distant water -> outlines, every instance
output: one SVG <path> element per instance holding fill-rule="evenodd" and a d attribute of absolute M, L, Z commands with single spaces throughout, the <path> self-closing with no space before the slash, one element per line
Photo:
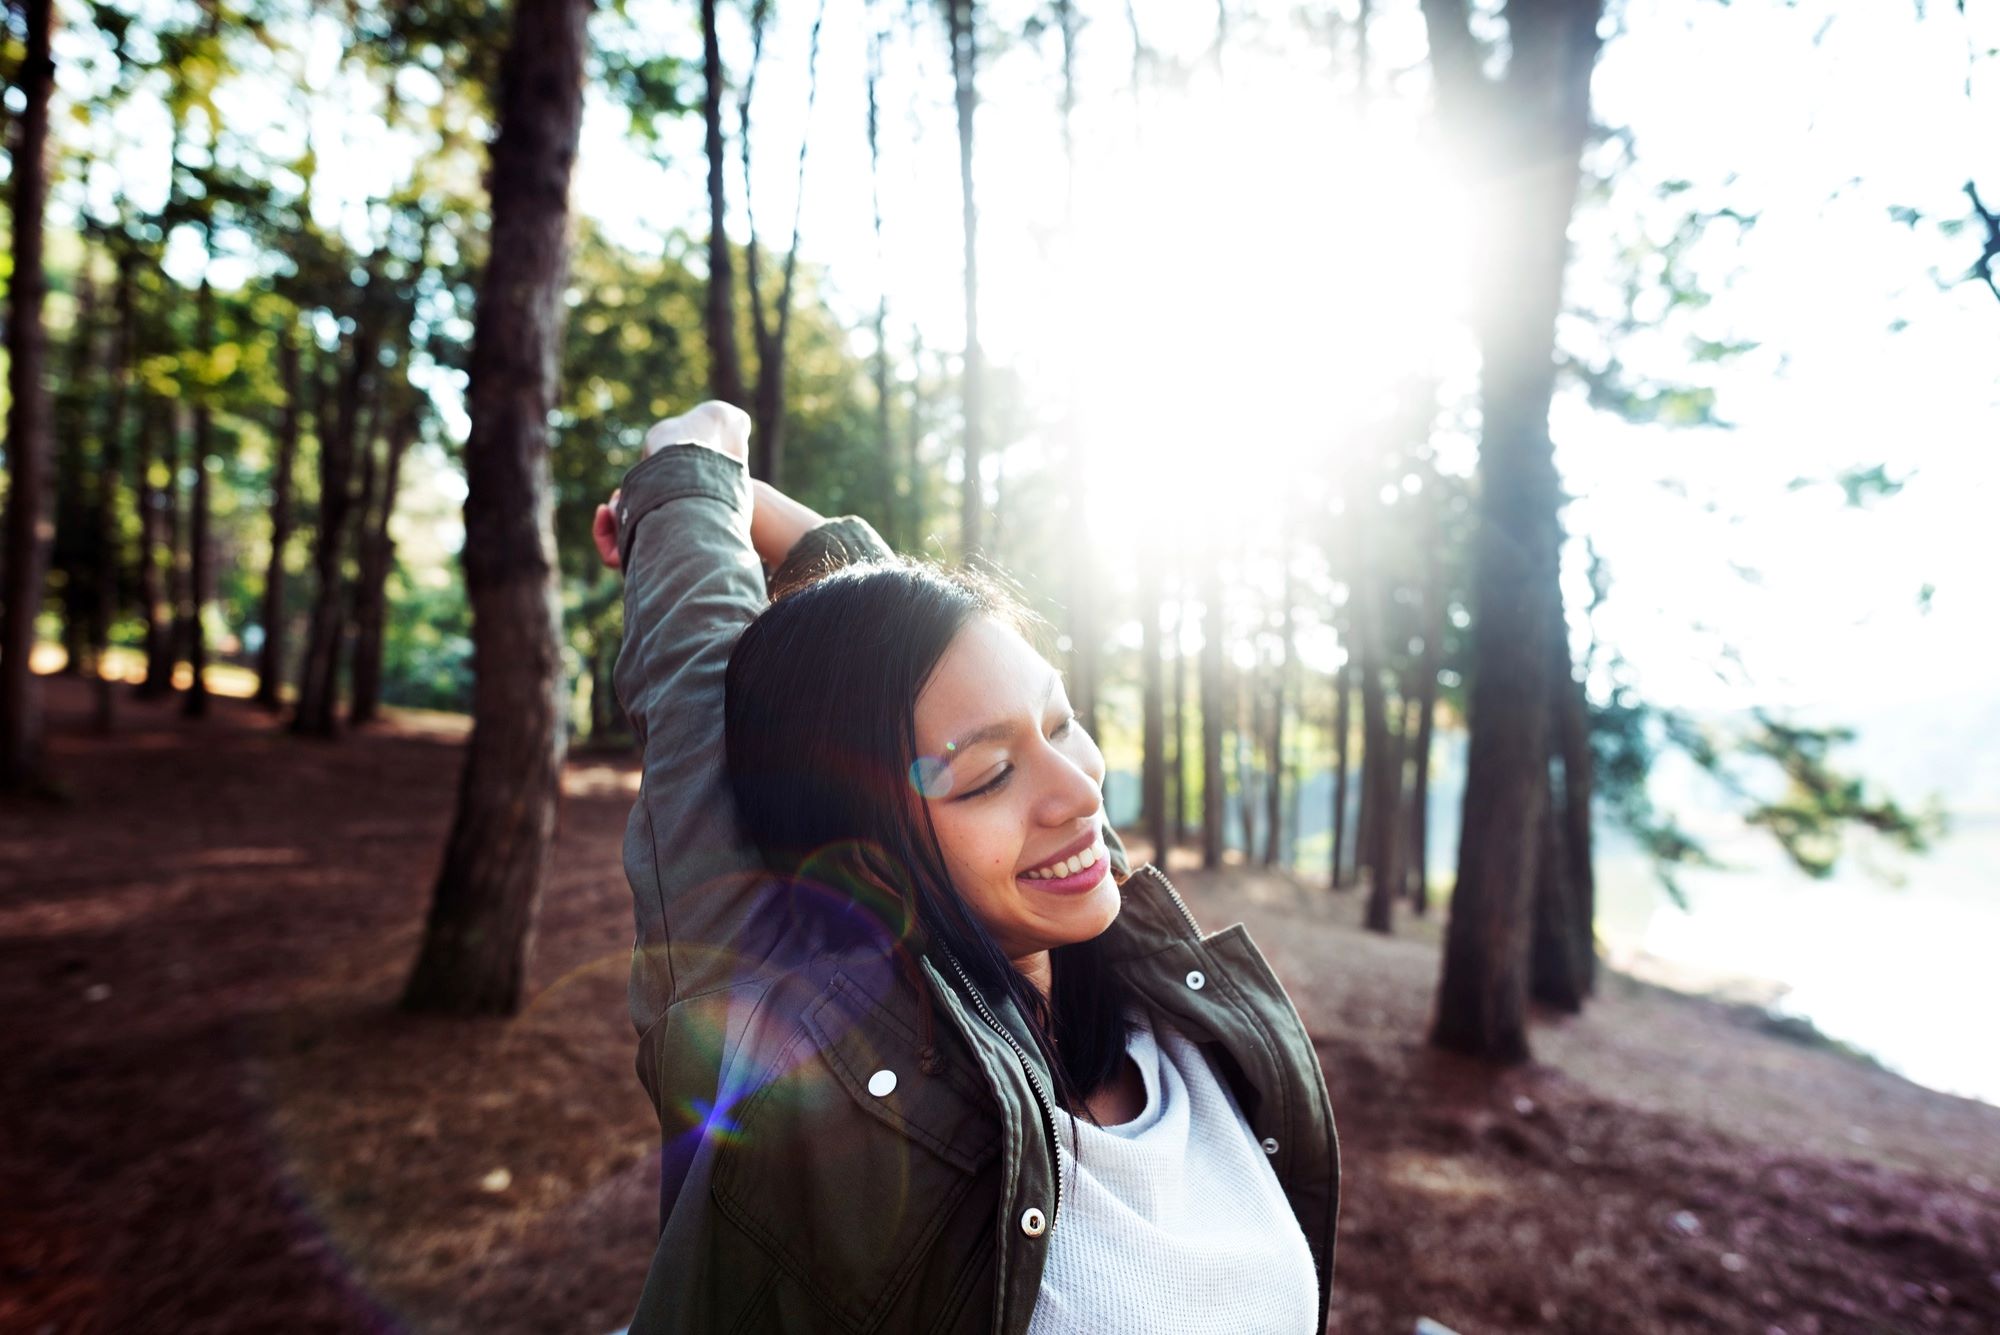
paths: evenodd
<path fill-rule="evenodd" d="M 1741 872 L 1692 874 L 1684 880 L 1691 904 L 1685 912 L 1668 901 L 1641 855 L 1613 852 L 1599 860 L 1600 934 L 1614 950 L 1634 949 L 1704 971 L 1768 979 L 1786 987 L 1774 1009 L 1809 1019 L 1822 1032 L 1860 1049 L 1917 1083 L 2000 1106 L 2000 1041 L 1992 1031 L 2000 1016 L 2000 972 L 1992 963 L 2000 932 L 2000 821 L 1961 818 L 1956 829 L 1923 858 L 1896 857 L 1892 865 L 1907 881 L 1900 889 L 1884 883 L 1856 858 L 1829 881 L 1813 881 L 1780 862 L 1766 839 L 1745 834 L 1717 846 L 1726 858 L 1746 864 Z"/>
<path fill-rule="evenodd" d="M 2000 1105 L 2000 971 L 1990 960 L 2000 949 L 2000 814 L 1989 811 L 1954 814 L 1951 832 L 1923 857 L 1888 850 L 1865 831 L 1855 835 L 1835 877 L 1816 882 L 1791 867 L 1768 834 L 1747 829 L 1725 810 L 1704 804 L 1684 776 L 1662 774 L 1682 816 L 1732 870 L 1683 874 L 1689 908 L 1677 907 L 1660 886 L 1648 860 L 1615 831 L 1600 831 L 1598 933 L 1615 956 L 1636 950 L 1707 974 L 1766 980 L 1782 991 L 1773 1009 L 1807 1018 L 1823 1033 L 1861 1050 L 1918 1084 Z M 1441 738 L 1432 786 L 1430 872 L 1434 885 L 1451 880 L 1462 787 L 1462 738 Z M 1331 775 L 1309 775 L 1297 802 L 1296 865 L 1325 867 L 1330 839 Z M 1106 784 L 1107 806 L 1119 823 L 1137 820 L 1137 774 L 1113 771 Z M 1238 812 L 1231 801 L 1226 824 L 1228 846 L 1240 847 Z M 1918 786 L 1906 780 L 1901 791 L 1922 796 Z"/>

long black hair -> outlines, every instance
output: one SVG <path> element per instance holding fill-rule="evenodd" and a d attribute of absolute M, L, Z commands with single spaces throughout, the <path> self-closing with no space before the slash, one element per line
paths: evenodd
<path fill-rule="evenodd" d="M 1056 1097 L 1073 1113 L 1116 1073 L 1126 1050 L 1125 991 L 1107 964 L 1101 937 L 1051 951 L 1052 987 L 1047 998 L 1017 969 L 954 889 L 927 805 L 913 788 L 916 700 L 957 633 L 980 617 L 990 617 L 1034 638 L 1036 619 L 998 582 L 977 573 L 903 559 L 850 566 L 783 594 L 744 630 L 728 661 L 725 698 L 727 767 L 741 823 L 774 873 L 879 899 L 921 949 L 943 947 L 984 994 L 1010 996 L 1033 1031 L 1024 1037 L 1039 1048 L 1057 1084 Z"/>

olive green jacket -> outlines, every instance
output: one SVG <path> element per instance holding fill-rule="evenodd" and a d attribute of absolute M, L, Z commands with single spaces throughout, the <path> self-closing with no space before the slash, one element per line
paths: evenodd
<path fill-rule="evenodd" d="M 750 491 L 743 466 L 700 446 L 671 446 L 633 469 L 622 486 L 620 542 L 626 579 L 626 632 L 614 684 L 644 748 L 643 783 L 623 848 L 637 922 L 629 1002 L 640 1040 L 638 1071 L 661 1116 L 662 1229 L 633 1332 L 872 1331 L 1019 1335 L 1027 1329 L 1051 1235 L 1063 1226 L 1052 1081 L 1012 1004 L 974 991 L 947 952 L 925 949 L 848 898 L 771 877 L 738 829 L 723 773 L 723 675 L 733 641 L 774 590 L 846 562 L 889 554 L 863 521 L 833 520 L 808 534 L 768 586 L 749 539 Z M 1121 911 L 1106 935 L 1114 965 L 1143 1002 L 1212 1054 L 1265 1148 L 1317 1262 L 1323 1326 L 1331 1286 L 1339 1161 L 1329 1100 L 1311 1041 L 1289 999 L 1240 925 L 1204 936 L 1164 874 L 1147 865 L 1126 877 Z M 1107 829 L 1115 869 L 1126 871 L 1122 848 Z"/>

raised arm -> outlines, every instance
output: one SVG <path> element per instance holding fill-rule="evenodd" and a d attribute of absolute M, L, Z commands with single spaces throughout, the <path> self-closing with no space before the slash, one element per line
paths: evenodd
<path fill-rule="evenodd" d="M 824 521 L 811 510 L 749 480 L 743 460 L 749 432 L 748 416 L 725 404 L 707 404 L 648 433 L 648 457 L 626 475 L 613 512 L 600 517 L 599 548 L 625 572 L 625 632 L 613 684 L 643 749 L 642 789 L 627 825 L 623 857 L 633 894 L 637 929 L 628 1002 L 635 1026 L 644 1032 L 675 998 L 726 981 L 764 874 L 759 858 L 739 830 L 724 771 L 724 673 L 739 632 L 767 603 L 766 563 L 776 566 L 772 588 L 854 560 L 884 557 L 889 551 L 864 521 L 848 518 Z"/>
<path fill-rule="evenodd" d="M 689 984 L 690 950 L 727 941 L 758 877 L 759 858 L 740 834 L 723 775 L 723 685 L 728 653 L 739 633 L 766 603 L 763 571 L 750 541 L 751 493 L 743 462 L 701 444 L 669 444 L 629 471 L 620 490 L 618 541 L 625 582 L 625 634 L 614 672 L 614 688 L 643 749 L 642 787 L 627 825 L 623 858 L 633 895 L 637 931 L 628 999 L 633 1022 L 643 1032 Z"/>

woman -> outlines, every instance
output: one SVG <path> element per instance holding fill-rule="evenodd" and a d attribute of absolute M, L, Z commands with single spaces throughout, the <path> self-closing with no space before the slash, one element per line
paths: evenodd
<path fill-rule="evenodd" d="M 662 1230 L 634 1331 L 1320 1331 L 1326 1322 L 1338 1189 L 1337 1149 L 1323 1078 L 1297 1013 L 1240 926 L 1205 937 L 1157 868 L 1129 871 L 1100 806 L 1104 759 L 1070 714 L 1058 676 L 1024 638 L 1020 609 L 987 582 L 895 560 L 864 522 L 821 518 L 745 474 L 749 419 L 728 405 L 707 404 L 648 433 L 647 454 L 597 518 L 599 552 L 626 575 L 626 633 L 614 683 L 644 747 L 644 780 L 624 845 L 638 922 L 629 1001 L 642 1037 L 637 1066 L 663 1121 Z"/>

